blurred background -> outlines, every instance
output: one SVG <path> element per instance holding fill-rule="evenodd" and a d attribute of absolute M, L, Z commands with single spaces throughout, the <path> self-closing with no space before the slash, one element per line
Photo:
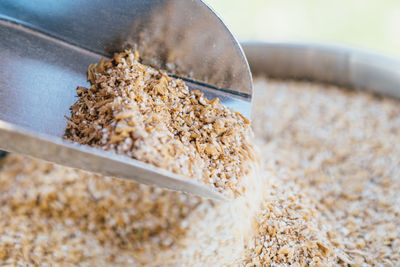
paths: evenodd
<path fill-rule="evenodd" d="M 294 42 L 303 42 L 336 44 L 366 49 L 400 59 L 400 0 L 268 0 L 205 0 L 220 16 L 240 42 L 247 41 Z"/>

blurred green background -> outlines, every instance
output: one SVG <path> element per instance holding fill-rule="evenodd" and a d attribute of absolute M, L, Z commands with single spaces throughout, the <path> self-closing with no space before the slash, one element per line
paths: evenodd
<path fill-rule="evenodd" d="M 400 58 L 400 0 L 276 0 L 205 0 L 220 16 L 237 38 L 241 41 L 305 42 L 338 44 L 366 49 L 394 57 Z"/>

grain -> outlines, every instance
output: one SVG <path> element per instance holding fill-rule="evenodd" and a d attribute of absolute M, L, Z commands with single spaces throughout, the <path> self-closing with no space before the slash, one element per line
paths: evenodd
<path fill-rule="evenodd" d="M 140 64 L 139 53 L 128 50 L 122 53 L 116 53 L 112 59 L 89 65 L 88 78 L 91 84 L 90 88 L 78 87 L 77 92 L 79 99 L 71 108 L 71 117 L 68 121 L 65 137 L 70 140 L 84 144 L 98 147 L 134 158 L 199 181 L 230 197 L 242 194 L 244 190 L 242 180 L 249 168 L 249 163 L 254 157 L 251 143 L 252 133 L 249 120 L 220 103 L 219 99 L 208 100 L 199 90 L 190 91 L 182 80 L 170 77 L 165 72 Z"/>
<path fill-rule="evenodd" d="M 246 177 L 250 183 L 247 193 L 229 203 L 206 200 L 193 196 L 92 174 L 16 155 L 8 155 L 0 164 L 0 265 L 40 265 L 125 266 L 385 266 L 398 266 L 400 262 L 400 199 L 398 193 L 400 189 L 400 143 L 400 106 L 398 101 L 358 91 L 349 91 L 333 86 L 316 83 L 257 79 L 255 89 L 255 99 L 252 122 L 262 165 L 260 173 L 255 169 Z"/>
<path fill-rule="evenodd" d="M 108 177 L 102 177 L 82 171 L 64 167 L 16 155 L 10 155 L 4 161 L 0 170 L 0 265 L 22 265 L 39 264 L 43 266 L 59 264 L 64 265 L 101 266 L 143 266 L 176 265 L 199 266 L 203 262 L 218 265 L 227 265 L 234 259 L 238 260 L 244 255 L 244 245 L 251 236 L 251 225 L 254 215 L 254 193 L 250 204 L 245 197 L 238 197 L 230 202 L 216 202 L 185 194 Z M 257 189 L 256 183 L 252 182 L 253 187 L 246 192 Z"/>
<path fill-rule="evenodd" d="M 365 266 L 369 265 L 396 266 L 400 264 L 400 198 L 398 193 L 400 189 L 400 106 L 398 101 L 373 95 L 360 91 L 349 91 L 333 86 L 315 83 L 290 81 L 260 80 L 256 83 L 253 126 L 257 139 L 257 145 L 262 152 L 264 169 L 268 174 L 269 189 L 259 215 L 258 233 L 248 250 L 247 263 L 262 262 L 274 265 L 280 264 L 326 266 L 338 265 Z"/>

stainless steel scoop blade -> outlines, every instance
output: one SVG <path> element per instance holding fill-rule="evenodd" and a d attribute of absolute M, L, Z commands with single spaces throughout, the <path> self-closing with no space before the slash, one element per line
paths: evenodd
<path fill-rule="evenodd" d="M 179 190 L 206 197 L 221 199 L 222 195 L 199 183 L 192 179 L 188 179 L 133 159 L 97 149 L 72 143 L 62 140 L 66 123 L 65 115 L 69 115 L 69 108 L 76 100 L 76 86 L 87 85 L 86 71 L 89 64 L 98 62 L 101 57 L 107 57 L 127 47 L 134 47 L 141 52 L 144 63 L 167 70 L 171 74 L 186 79 L 189 87 L 203 90 L 208 97 L 219 97 L 223 103 L 249 117 L 252 93 L 252 80 L 248 65 L 240 46 L 222 22 L 203 2 L 195 0 L 82 0 L 78 1 L 64 0 L 1 0 L 0 8 L 0 149 L 20 153 L 64 165 L 147 184 Z"/>

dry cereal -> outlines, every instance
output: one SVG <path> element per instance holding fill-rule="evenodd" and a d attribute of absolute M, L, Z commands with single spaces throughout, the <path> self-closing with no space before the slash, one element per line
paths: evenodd
<path fill-rule="evenodd" d="M 0 161 L 0 265 L 9 266 L 43 265 L 122 266 L 398 266 L 400 262 L 400 141 L 400 106 L 397 100 L 375 96 L 367 92 L 344 90 L 335 86 L 308 82 L 256 79 L 252 123 L 261 160 L 261 172 L 252 167 L 248 176 L 245 194 L 229 202 L 216 202 L 181 193 L 88 173 L 13 154 Z"/>
<path fill-rule="evenodd" d="M 91 88 L 77 87 L 79 99 L 71 108 L 71 117 L 68 121 L 65 137 L 73 141 L 114 151 L 188 177 L 197 179 L 230 197 L 242 194 L 244 190 L 242 179 L 246 176 L 250 163 L 254 158 L 251 142 L 252 133 L 249 120 L 220 103 L 219 98 L 208 100 L 199 90 L 190 91 L 182 80 L 170 77 L 164 72 L 140 63 L 139 54 L 130 50 L 120 53 L 116 53 L 113 58 L 90 66 L 88 70 L 88 79 L 91 84 Z"/>

